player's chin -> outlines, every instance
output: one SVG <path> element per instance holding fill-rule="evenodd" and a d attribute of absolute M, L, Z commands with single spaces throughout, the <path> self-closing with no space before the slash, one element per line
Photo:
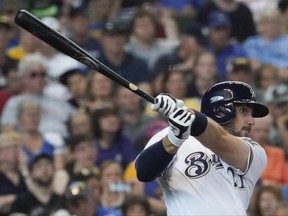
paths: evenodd
<path fill-rule="evenodd" d="M 247 137 L 249 135 L 250 131 L 249 129 L 242 129 L 240 132 L 241 136 L 243 137 Z"/>

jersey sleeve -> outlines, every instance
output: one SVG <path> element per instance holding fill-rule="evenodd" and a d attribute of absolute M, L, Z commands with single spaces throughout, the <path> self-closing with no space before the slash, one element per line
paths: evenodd
<path fill-rule="evenodd" d="M 249 148 L 249 154 L 247 163 L 247 167 L 245 171 L 243 173 L 241 170 L 237 169 L 237 173 L 240 175 L 245 175 L 245 177 L 255 182 L 259 179 L 263 172 L 267 164 L 267 157 L 264 149 L 256 142 L 251 139 L 246 137 L 242 137 L 242 138 L 248 146 Z"/>

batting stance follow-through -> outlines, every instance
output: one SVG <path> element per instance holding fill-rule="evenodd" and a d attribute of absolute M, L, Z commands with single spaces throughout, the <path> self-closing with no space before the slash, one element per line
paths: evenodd
<path fill-rule="evenodd" d="M 164 195 L 168 215 L 246 215 L 249 201 L 256 183 L 265 168 L 267 160 L 266 154 L 260 145 L 247 137 L 254 123 L 254 118 L 265 117 L 269 112 L 268 108 L 264 105 L 256 102 L 254 91 L 247 83 L 227 81 L 216 84 L 209 89 L 203 96 L 201 104 L 201 112 L 190 110 L 180 101 L 167 94 L 161 94 L 156 97 L 156 102 L 152 105 L 152 109 L 167 117 L 170 126 L 157 134 L 148 142 L 145 148 L 137 157 L 135 164 L 138 180 L 148 182 L 158 178 Z"/>

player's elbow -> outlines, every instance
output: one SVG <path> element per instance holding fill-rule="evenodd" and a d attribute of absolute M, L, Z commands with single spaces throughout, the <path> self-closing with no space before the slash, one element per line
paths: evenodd
<path fill-rule="evenodd" d="M 152 178 L 152 177 L 142 173 L 138 173 L 137 171 L 137 179 L 141 182 L 150 182 L 154 180 L 156 179 L 154 178 Z"/>
<path fill-rule="evenodd" d="M 135 161 L 135 167 L 137 179 L 142 182 L 150 182 L 156 179 L 157 178 L 153 176 L 152 177 L 151 172 L 148 172 L 150 171 L 146 169 L 148 168 L 142 165 L 144 164 L 139 163 L 139 157 L 138 160 Z"/>

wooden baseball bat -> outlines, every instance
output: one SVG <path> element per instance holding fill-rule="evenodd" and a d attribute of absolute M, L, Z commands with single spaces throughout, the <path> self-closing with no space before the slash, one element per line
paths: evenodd
<path fill-rule="evenodd" d="M 102 63 L 87 52 L 71 40 L 59 32 L 52 29 L 46 25 L 39 19 L 27 11 L 25 10 L 20 10 L 15 17 L 15 23 L 27 31 L 31 33 L 35 36 L 48 44 L 61 52 L 82 63 L 88 67 L 97 71 L 108 77 L 112 80 L 130 90 L 149 102 L 154 103 L 154 97 L 153 97 L 140 89 L 134 84 L 130 82 Z"/>

